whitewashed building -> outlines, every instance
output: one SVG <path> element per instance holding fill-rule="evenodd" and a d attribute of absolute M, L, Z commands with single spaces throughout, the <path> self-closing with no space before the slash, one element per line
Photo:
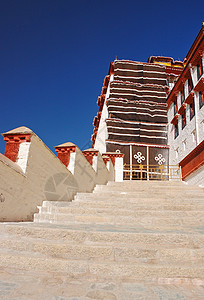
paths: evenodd
<path fill-rule="evenodd" d="M 182 172 L 182 179 L 191 183 L 203 184 L 204 180 L 204 141 L 204 77 L 203 73 L 204 67 L 204 24 L 183 62 L 175 61 L 169 57 L 153 56 L 149 58 L 147 63 L 125 60 L 116 60 L 110 64 L 109 73 L 105 78 L 102 92 L 97 101 L 99 108 L 98 113 L 94 120 L 94 133 L 92 137 L 93 147 L 102 153 L 109 152 L 124 153 L 124 165 L 128 165 L 130 170 L 137 168 L 142 165 L 143 179 L 151 179 L 148 174 L 151 168 L 161 164 L 169 168 L 173 165 L 179 165 Z"/>
<path fill-rule="evenodd" d="M 202 27 L 187 55 L 184 60 L 185 66 L 183 71 L 170 93 L 167 101 L 168 107 L 168 144 L 170 145 L 169 158 L 170 164 L 179 164 L 182 171 L 182 179 L 190 183 L 204 185 L 204 72 L 203 74 L 204 66 L 204 24 Z"/>

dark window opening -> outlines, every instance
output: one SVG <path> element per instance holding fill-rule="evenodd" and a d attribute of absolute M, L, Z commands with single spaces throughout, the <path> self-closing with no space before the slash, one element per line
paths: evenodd
<path fill-rule="evenodd" d="M 195 113 L 195 108 L 194 99 L 193 101 L 190 105 L 190 120 L 194 117 Z"/>
<path fill-rule="evenodd" d="M 201 108 L 204 104 L 204 94 L 201 92 L 199 92 L 199 106 L 200 110 Z"/>
<path fill-rule="evenodd" d="M 188 80 L 188 89 L 189 95 L 190 93 L 193 88 L 192 78 L 190 77 Z"/>
<path fill-rule="evenodd" d="M 184 113 L 182 115 L 182 130 L 186 125 L 186 111 L 184 111 Z"/>
<path fill-rule="evenodd" d="M 174 103 L 174 115 L 176 115 L 177 111 L 177 100 L 175 100 Z"/>
<path fill-rule="evenodd" d="M 174 125 L 175 131 L 175 140 L 179 134 L 178 125 L 178 123 Z"/>
<path fill-rule="evenodd" d="M 197 79 L 199 80 L 203 73 L 203 67 L 202 62 L 202 58 L 201 58 L 199 63 L 197 65 Z"/>
<path fill-rule="evenodd" d="M 184 92 L 183 89 L 180 93 L 181 101 L 181 106 L 183 104 L 184 100 Z"/>

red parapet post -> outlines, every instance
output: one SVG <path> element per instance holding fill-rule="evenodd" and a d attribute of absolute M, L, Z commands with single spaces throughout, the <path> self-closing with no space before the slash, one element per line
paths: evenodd
<path fill-rule="evenodd" d="M 104 153 L 103 155 L 109 157 L 111 160 L 114 167 L 115 165 L 115 161 L 117 157 L 123 157 L 124 155 L 124 154 L 116 152 L 106 152 L 108 153 Z"/>
<path fill-rule="evenodd" d="M 108 165 L 106 164 L 110 161 L 110 157 L 106 156 L 107 155 L 102 155 L 103 160 L 106 166 Z"/>
<path fill-rule="evenodd" d="M 93 165 L 93 158 L 94 156 L 98 156 L 98 152 L 100 151 L 93 149 L 95 148 L 89 148 L 91 149 L 87 149 L 81 152 L 83 153 L 83 154 L 91 165 Z"/>
<path fill-rule="evenodd" d="M 5 142 L 6 140 L 5 156 L 14 162 L 16 162 L 17 161 L 20 144 L 24 142 L 30 142 L 31 136 L 33 132 L 29 128 L 25 127 L 20 127 L 2 134 L 4 137 Z"/>
<path fill-rule="evenodd" d="M 70 160 L 70 154 L 74 152 L 75 152 L 76 146 L 76 145 L 70 142 L 68 142 L 57 146 L 55 146 L 55 150 L 58 154 L 58 157 L 63 164 L 67 167 L 68 167 Z"/>

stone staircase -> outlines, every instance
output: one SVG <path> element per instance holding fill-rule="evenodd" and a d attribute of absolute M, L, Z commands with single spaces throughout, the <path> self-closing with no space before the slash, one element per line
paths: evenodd
<path fill-rule="evenodd" d="M 73 202 L 54 202 L 44 201 L 42 207 L 39 207 L 39 213 L 35 215 L 33 223 L 1 223 L 0 270 L 0 299 L 34 299 L 72 300 L 101 299 L 121 299 L 128 300 L 137 299 L 204 299 L 204 193 L 203 189 L 180 182 L 127 181 L 122 183 L 109 182 L 106 186 L 96 186 L 93 193 L 78 193 Z"/>

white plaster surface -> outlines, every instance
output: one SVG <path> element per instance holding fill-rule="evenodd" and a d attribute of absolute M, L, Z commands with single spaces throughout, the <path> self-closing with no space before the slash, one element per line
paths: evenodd
<path fill-rule="evenodd" d="M 194 149 L 204 140 L 204 105 L 201 109 L 199 106 L 199 93 L 194 91 L 195 115 L 190 121 L 190 105 L 187 105 L 186 110 L 186 125 L 182 130 L 182 118 L 179 114 L 178 122 L 179 134 L 175 140 L 174 136 L 175 134 L 174 129 L 174 125 L 171 124 L 171 120 L 173 119 L 174 115 L 174 107 L 173 103 L 169 108 L 168 113 L 168 143 L 170 147 L 169 155 L 170 165 L 174 165 L 179 163 L 181 161 Z M 185 181 L 191 184 L 198 184 L 196 185 L 204 184 L 204 172 L 203 167 L 201 167 L 186 178 Z M 197 73 L 197 68 L 190 66 L 190 71 L 192 78 L 194 88 L 198 82 Z M 188 81 L 186 80 L 184 87 L 184 91 L 185 99 L 189 96 L 188 86 Z M 180 91 L 177 96 L 178 111 L 181 105 Z M 203 56 L 203 65 L 204 63 L 204 54 Z M 204 74 L 201 76 L 204 77 Z"/>
<path fill-rule="evenodd" d="M 204 187 L 204 166 L 202 166 L 187 177 L 186 176 L 185 182 L 187 182 L 188 184 L 197 185 L 201 185 L 199 186 Z"/>
<path fill-rule="evenodd" d="M 92 167 L 77 146 L 76 152 L 71 154 L 69 167 L 73 174 L 65 166 L 49 149 L 34 133 L 31 138 L 30 146 L 24 143 L 19 153 L 19 161 L 22 167 L 2 155 L 0 157 L 0 192 L 4 201 L 0 202 L 0 221 L 32 221 L 34 213 L 38 212 L 38 206 L 42 205 L 42 201 L 69 201 L 73 200 L 74 196 L 77 192 L 91 192 L 96 184 L 105 184 L 109 180 L 114 180 L 114 173 L 112 168 L 109 173 L 99 152 L 98 169 L 96 173 Z M 22 168 L 26 166 L 27 161 L 26 175 L 24 174 Z"/>
<path fill-rule="evenodd" d="M 104 103 L 103 107 L 100 121 L 98 131 L 96 138 L 95 144 L 94 147 L 95 149 L 100 151 L 101 154 L 106 152 L 106 142 L 105 142 L 108 137 L 108 132 L 106 122 L 107 117 L 108 119 L 108 111 L 106 103 L 107 98 L 109 97 L 110 91 L 110 83 L 113 79 L 113 77 L 109 78 L 111 79 L 108 85 L 108 86 Z"/>
<path fill-rule="evenodd" d="M 31 143 L 29 142 L 24 142 L 20 143 L 18 155 L 17 162 L 18 165 L 20 166 L 24 173 L 26 173 L 27 164 L 28 160 L 28 158 L 30 146 Z"/>
<path fill-rule="evenodd" d="M 92 166 L 95 171 L 96 172 L 97 172 L 97 168 L 98 156 L 93 156 L 93 159 Z"/>
<path fill-rule="evenodd" d="M 74 176 L 74 170 L 76 157 L 76 153 L 75 152 L 71 152 L 73 153 L 70 153 L 70 159 L 68 167 L 68 169 Z"/>
<path fill-rule="evenodd" d="M 115 181 L 118 182 L 122 182 L 123 180 L 123 157 L 116 157 L 115 160 Z"/>
<path fill-rule="evenodd" d="M 108 112 L 106 104 L 104 102 L 103 110 L 102 108 L 102 113 L 99 125 L 98 132 L 97 134 L 95 143 L 94 148 L 97 150 L 99 150 L 101 154 L 106 152 L 106 144 L 105 142 L 108 137 L 108 135 L 107 126 L 105 121 L 108 117 Z"/>
<path fill-rule="evenodd" d="M 199 94 L 196 92 L 194 92 L 195 111 L 195 115 L 190 121 L 190 105 L 187 105 L 186 110 L 186 125 L 182 130 L 182 118 L 180 114 L 178 121 L 179 134 L 175 140 L 174 135 L 174 125 L 171 124 L 171 120 L 173 119 L 174 115 L 174 108 L 173 104 L 169 107 L 168 114 L 168 143 L 170 146 L 170 164 L 178 164 L 182 160 L 198 145 L 204 140 L 204 105 L 200 110 L 199 105 Z M 193 78 L 196 85 L 197 83 L 197 76 L 195 68 L 193 68 L 192 71 L 194 78 Z M 180 93 L 178 93 L 177 98 L 177 103 L 179 111 L 181 104 L 180 97 Z M 185 100 L 189 93 L 186 87 L 185 89 Z M 185 88 L 186 86 L 187 83 L 185 83 Z"/>

